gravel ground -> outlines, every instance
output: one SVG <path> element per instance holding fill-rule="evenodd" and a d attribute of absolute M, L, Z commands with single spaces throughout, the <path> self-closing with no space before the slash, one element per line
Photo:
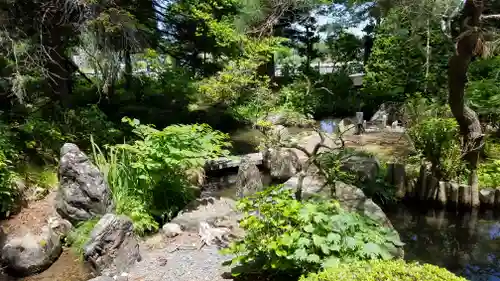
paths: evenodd
<path fill-rule="evenodd" d="M 168 241 L 166 246 L 158 248 L 152 247 L 151 243 L 147 242 L 141 245 L 142 260 L 131 269 L 129 275 L 129 281 L 217 281 L 228 280 L 223 276 L 228 276 L 229 268 L 222 266 L 223 262 L 230 258 L 219 254 L 216 246 L 205 246 L 198 250 L 199 242 L 194 241 L 196 237 L 194 234 L 187 238 L 195 243 L 185 243 L 186 236 L 183 237 L 179 237 L 172 241 Z M 178 247 L 179 249 L 172 251 Z"/>

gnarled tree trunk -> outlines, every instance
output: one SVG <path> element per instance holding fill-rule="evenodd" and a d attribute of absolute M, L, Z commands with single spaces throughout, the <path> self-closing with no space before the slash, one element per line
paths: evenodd
<path fill-rule="evenodd" d="M 460 28 L 460 33 L 457 37 L 456 50 L 455 54 L 450 58 L 448 71 L 449 95 L 449 105 L 454 116 L 460 127 L 460 131 L 464 140 L 464 146 L 466 153 L 465 158 L 469 163 L 469 167 L 471 172 L 469 179 L 472 207 L 478 207 L 480 203 L 479 201 L 477 168 L 479 157 L 480 149 L 483 143 L 483 135 L 481 126 L 477 114 L 465 104 L 465 89 L 467 81 L 467 74 L 468 68 L 473 57 L 481 54 L 483 42 L 480 29 L 481 17 L 484 7 L 483 1 L 466 0 L 459 20 Z"/>

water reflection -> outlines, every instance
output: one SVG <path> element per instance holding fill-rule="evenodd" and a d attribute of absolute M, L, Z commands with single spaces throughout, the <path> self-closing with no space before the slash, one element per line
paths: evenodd
<path fill-rule="evenodd" d="M 499 215 L 490 211 L 486 212 L 473 211 L 473 212 L 460 213 L 441 210 L 434 210 L 422 211 L 402 206 L 386 210 L 387 214 L 391 220 L 395 228 L 400 232 L 401 238 L 406 244 L 405 249 L 405 259 L 433 264 L 443 267 L 472 281 L 500 281 L 500 228 Z"/>

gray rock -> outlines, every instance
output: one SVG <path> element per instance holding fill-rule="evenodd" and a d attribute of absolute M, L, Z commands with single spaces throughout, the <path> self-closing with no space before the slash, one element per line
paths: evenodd
<path fill-rule="evenodd" d="M 337 127 L 338 129 L 339 134 L 341 134 L 344 136 L 354 135 L 356 132 L 357 127 L 356 126 L 355 122 L 348 118 L 345 118 L 340 121 Z"/>
<path fill-rule="evenodd" d="M 286 140 L 290 139 L 290 134 L 288 130 L 285 126 L 281 125 L 277 125 L 277 126 L 272 127 L 269 132 L 269 136 L 279 143 L 279 142 L 284 141 L 288 141 Z"/>
<path fill-rule="evenodd" d="M 301 168 L 301 163 L 296 153 L 292 149 L 278 148 L 269 148 L 264 153 L 264 166 L 269 170 L 270 176 L 274 179 L 285 181 L 295 175 Z"/>
<path fill-rule="evenodd" d="M 275 112 L 267 115 L 264 119 L 265 121 L 269 122 L 274 125 L 281 125 L 289 127 L 295 126 L 305 128 L 309 128 L 314 127 L 315 121 L 308 118 L 308 116 L 298 113 L 279 112 Z"/>
<path fill-rule="evenodd" d="M 489 207 L 494 206 L 495 202 L 495 190 L 491 188 L 484 188 L 486 189 L 481 189 L 479 192 L 479 198 L 482 205 L 489 206 Z"/>
<path fill-rule="evenodd" d="M 166 223 L 162 228 L 163 234 L 166 236 L 171 238 L 176 236 L 182 234 L 183 230 L 182 232 L 181 226 L 175 223 Z"/>
<path fill-rule="evenodd" d="M 48 219 L 48 223 L 49 227 L 51 230 L 62 238 L 67 236 L 66 235 L 72 230 L 73 227 L 71 223 L 67 220 L 64 219 L 59 216 L 53 216 Z"/>
<path fill-rule="evenodd" d="M 219 225 L 221 221 L 226 220 L 237 221 L 236 217 L 239 215 L 236 211 L 236 203 L 233 199 L 222 197 L 219 198 L 209 197 L 195 200 L 186 206 L 170 223 L 174 223 L 180 225 L 183 230 L 189 232 L 196 232 L 201 222 L 206 222 L 212 225 Z"/>
<path fill-rule="evenodd" d="M 29 276 L 43 271 L 55 262 L 62 252 L 62 248 L 60 236 L 52 231 L 49 227 L 44 227 L 40 235 L 33 235 L 29 233 L 22 237 L 16 237 L 8 238 L 2 248 L 1 254 L 1 258 L 8 270 L 20 276 Z"/>
<path fill-rule="evenodd" d="M 447 193 L 446 195 L 447 189 L 447 183 L 443 181 L 440 181 L 438 185 L 438 190 L 436 199 L 437 203 L 441 205 L 442 206 L 446 206 L 447 202 Z"/>
<path fill-rule="evenodd" d="M 56 200 L 56 210 L 63 218 L 68 220 L 73 224 L 91 219 L 96 216 L 103 215 L 113 210 L 112 193 L 107 183 L 102 174 L 98 169 L 76 145 L 71 143 L 66 143 L 61 149 L 61 158 L 59 166 L 59 180 L 60 184 Z"/>
<path fill-rule="evenodd" d="M 354 155 L 347 158 L 342 164 L 342 168 L 353 173 L 356 173 L 361 181 L 375 181 L 380 169 L 380 164 L 378 160 L 374 157 Z"/>
<path fill-rule="evenodd" d="M 237 189 L 237 196 L 240 198 L 254 193 L 263 190 L 263 185 L 260 173 L 258 167 L 246 159 L 242 159 L 241 165 L 238 170 L 237 181 L 236 185 Z"/>
<path fill-rule="evenodd" d="M 103 275 L 110 276 L 119 275 L 124 272 L 128 272 L 129 268 L 135 263 L 141 260 L 138 241 L 133 231 L 133 225 L 131 220 L 127 217 L 122 215 L 106 214 L 99 221 L 92 231 L 90 236 L 90 240 L 84 245 L 84 259 L 92 266 L 94 270 Z"/>
<path fill-rule="evenodd" d="M 89 280 L 87 281 L 114 281 L 116 280 L 112 277 L 104 276 L 100 276 Z"/>

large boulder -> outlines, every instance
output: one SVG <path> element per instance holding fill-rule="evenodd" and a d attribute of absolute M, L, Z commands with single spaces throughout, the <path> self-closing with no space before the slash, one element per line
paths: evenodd
<path fill-rule="evenodd" d="M 106 214 L 99 221 L 92 231 L 90 236 L 90 240 L 84 245 L 84 258 L 93 268 L 97 272 L 105 276 L 113 276 L 128 272 L 129 268 L 135 263 L 141 260 L 139 248 L 138 240 L 133 231 L 133 225 L 131 220 L 127 217 L 122 215 Z"/>
<path fill-rule="evenodd" d="M 315 121 L 311 117 L 313 116 L 307 116 L 297 112 L 287 111 L 279 111 L 277 112 L 269 113 L 263 120 L 272 124 L 273 125 L 282 125 L 288 127 L 297 127 L 310 128 L 315 125 Z"/>
<path fill-rule="evenodd" d="M 27 276 L 39 273 L 45 270 L 53 264 L 61 254 L 62 250 L 60 235 L 54 232 L 50 227 L 47 226 L 42 229 L 42 233 L 39 235 L 35 235 L 28 233 L 21 237 L 8 237 L 2 248 L 1 255 L 1 260 L 5 265 L 8 272 L 18 276 Z"/>
<path fill-rule="evenodd" d="M 243 158 L 239 167 L 237 177 L 236 183 L 237 191 L 237 196 L 240 198 L 254 193 L 263 190 L 263 185 L 261 175 L 258 167 L 249 160 L 245 158 Z"/>
<path fill-rule="evenodd" d="M 371 181 L 375 181 L 380 169 L 380 164 L 377 158 L 370 156 L 356 155 L 352 155 L 342 160 L 342 168 L 347 171 L 356 174 L 361 182 Z"/>
<path fill-rule="evenodd" d="M 200 223 L 205 222 L 211 225 L 218 226 L 222 226 L 230 228 L 238 228 L 238 219 L 242 217 L 236 210 L 236 203 L 233 199 L 222 197 L 219 198 L 209 197 L 198 199 L 193 201 L 184 208 L 170 223 L 179 225 L 184 230 L 188 232 L 194 232 L 199 230 Z"/>
<path fill-rule="evenodd" d="M 61 157 L 59 169 L 59 178 L 60 184 L 56 201 L 56 210 L 63 218 L 69 220 L 73 225 L 79 222 L 86 221 L 97 216 L 103 215 L 113 210 L 113 204 L 111 191 L 101 172 L 75 144 L 69 143 L 65 143 L 61 149 Z"/>
<path fill-rule="evenodd" d="M 296 174 L 301 168 L 301 163 L 297 155 L 294 150 L 290 149 L 282 148 L 268 148 L 263 154 L 263 163 L 265 168 L 269 171 L 270 175 L 273 179 L 280 180 L 287 180 Z"/>

